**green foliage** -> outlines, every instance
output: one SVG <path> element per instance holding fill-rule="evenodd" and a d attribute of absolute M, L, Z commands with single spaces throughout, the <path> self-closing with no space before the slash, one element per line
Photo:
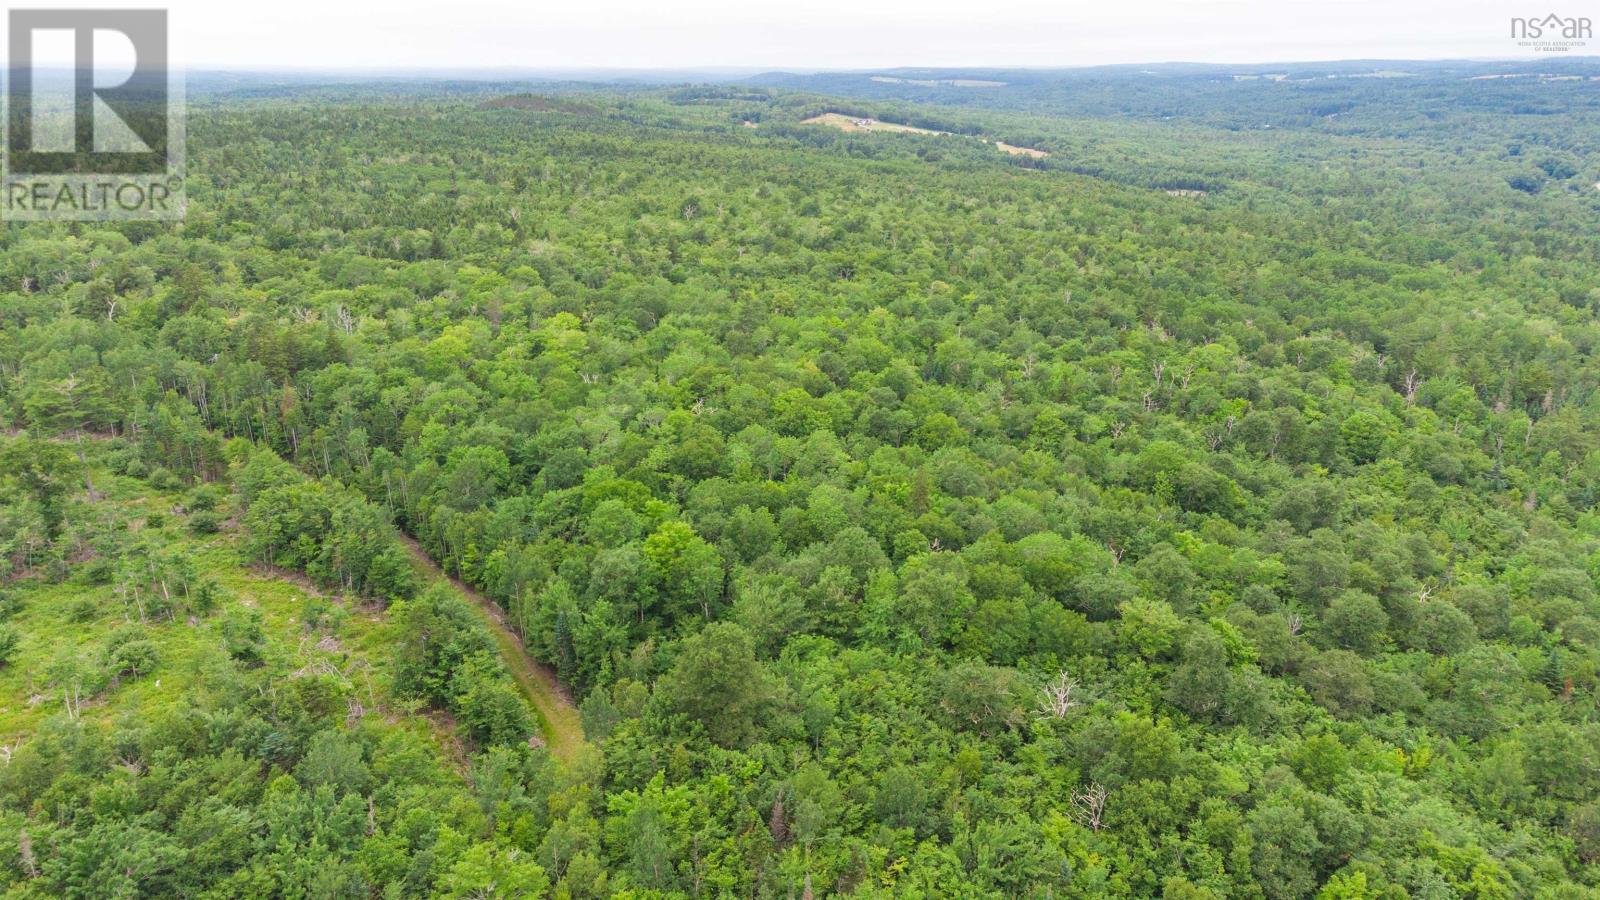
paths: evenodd
<path fill-rule="evenodd" d="M 233 607 L 222 617 L 220 627 L 223 643 L 229 655 L 235 660 L 246 665 L 260 664 L 264 661 L 265 637 L 259 612 L 243 607 Z"/>
<path fill-rule="evenodd" d="M 390 611 L 394 630 L 397 691 L 454 711 L 473 739 L 484 745 L 524 742 L 533 730 L 531 716 L 521 696 L 507 683 L 506 674 L 487 629 L 457 592 L 444 582 L 435 583 L 413 599 L 397 603 Z"/>
<path fill-rule="evenodd" d="M 268 486 L 253 472 L 242 476 L 252 494 L 244 520 L 248 530 L 247 547 L 263 561 L 305 571 L 316 580 L 387 601 L 403 598 L 414 589 L 414 579 L 404 553 L 383 510 L 348 489 L 332 483 L 290 479 Z M 271 456 L 270 450 L 257 455 Z"/>
<path fill-rule="evenodd" d="M 0 489 L 26 503 L 21 512 L 36 517 L 45 543 L 53 542 L 60 537 L 64 515 L 64 502 L 68 493 L 76 487 L 78 463 L 66 448 L 50 442 L 25 437 L 19 440 L 6 441 L 0 449 Z"/>
<path fill-rule="evenodd" d="M 1600 886 L 1594 707 L 1600 691 L 1600 389 L 1593 82 L 1444 62 L 1389 80 L 1350 64 L 1291 66 L 1279 81 L 1202 68 L 1005 74 L 1003 89 L 876 81 L 849 72 L 770 78 L 834 96 L 734 85 L 591 91 L 479 104 L 489 86 L 279 86 L 202 96 L 191 122 L 192 207 L 184 225 L 27 223 L 0 236 L 0 419 L 21 433 L 0 443 L 0 579 L 20 591 L 0 708 L 12 759 L 0 774 L 1 891 L 40 896 L 752 896 L 1221 897 L 1579 896 Z M 421 587 L 400 530 L 447 571 L 483 592 L 572 693 L 593 744 L 553 763 L 504 660 L 517 658 L 453 587 Z M 949 135 L 839 133 L 801 121 L 826 110 L 922 124 Z M 232 554 L 304 574 L 331 596 L 276 598 Z M 992 138 L 1052 154 L 1007 158 Z"/>
<path fill-rule="evenodd" d="M 188 523 L 189 529 L 195 534 L 201 536 L 215 534 L 220 530 L 220 520 L 216 513 L 209 510 L 198 510 L 190 515 Z"/>
<path fill-rule="evenodd" d="M 749 635 L 739 626 L 729 623 L 714 623 L 679 644 L 672 665 L 658 682 L 655 697 L 668 712 L 682 715 L 701 726 L 712 741 L 724 747 L 743 746 L 760 733 L 759 722 L 775 699 L 775 688 L 763 665 L 756 659 Z"/>
<path fill-rule="evenodd" d="M 78 536 L 105 527 L 103 550 L 130 543 L 110 587 L 78 576 L 55 582 L 26 577 L 5 588 L 12 621 L 0 627 L 0 641 L 12 663 L 0 668 L 6 694 L 26 692 L 38 699 L 0 709 L 10 764 L 0 769 L 0 840 L 13 849 L 0 868 L 8 892 L 45 896 L 256 896 L 279 893 L 307 896 L 436 895 L 458 888 L 482 892 L 491 882 L 539 889 L 548 882 L 532 859 L 538 842 L 523 830 L 489 858 L 472 847 L 495 839 L 465 777 L 453 769 L 449 735 L 422 720 L 395 717 L 405 701 L 390 694 L 389 628 L 367 616 L 340 617 L 338 602 L 321 597 L 317 629 L 343 619 L 339 641 L 308 639 L 296 612 L 312 604 L 302 587 L 247 570 L 227 537 L 198 540 L 179 530 L 153 535 L 128 530 L 160 496 L 96 468 L 90 452 L 90 470 L 104 496 L 67 505 L 62 534 Z M 532 823 L 526 783 L 540 770 L 540 758 L 526 754 L 513 760 L 517 791 L 505 807 L 512 822 Z M 208 569 L 189 586 L 180 561 Z M 125 602 L 93 603 L 117 591 Z M 193 596 L 185 615 L 168 615 Z M 70 609 L 81 594 L 87 614 Z M 221 609 L 212 622 L 194 618 Z"/>
<path fill-rule="evenodd" d="M 9 664 L 14 657 L 21 639 L 21 633 L 13 626 L 8 624 L 0 626 L 0 667 Z"/>
<path fill-rule="evenodd" d="M 488 895 L 530 897 L 543 896 L 550 886 L 545 872 L 527 853 L 516 848 L 499 848 L 489 844 L 477 844 L 467 850 L 442 879 L 439 896 L 449 898 L 474 898 Z"/>
<path fill-rule="evenodd" d="M 361 792 L 367 787 L 372 775 L 363 760 L 363 752 L 360 745 L 340 731 L 325 731 L 313 737 L 303 758 L 296 768 L 296 777 L 309 790 L 325 785 L 333 788 L 336 793 Z"/>

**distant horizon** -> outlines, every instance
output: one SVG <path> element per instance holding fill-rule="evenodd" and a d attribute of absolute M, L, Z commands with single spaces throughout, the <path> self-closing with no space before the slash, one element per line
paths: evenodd
<path fill-rule="evenodd" d="M 619 70 L 858 71 L 904 68 L 1052 69 L 1165 64 L 1248 65 L 1376 60 L 1529 60 L 1600 51 L 1593 38 L 1563 52 L 1546 52 L 1512 37 L 1511 19 L 1552 14 L 1600 18 L 1588 5 L 1561 0 L 1353 0 L 1337 4 L 1251 0 L 1127 0 L 1113 5 L 1064 4 L 1054 0 L 990 0 L 978 9 L 965 0 L 814 0 L 804 6 L 747 0 L 684 0 L 671 6 L 632 0 L 587 0 L 582 4 L 529 4 L 516 0 L 459 0 L 444 7 L 415 0 L 286 0 L 270 5 L 224 5 L 199 0 L 129 1 L 168 9 L 173 58 L 194 69 L 229 71 Z"/>
<path fill-rule="evenodd" d="M 637 74 L 721 74 L 728 75 L 793 74 L 798 75 L 912 72 L 1019 72 L 1042 73 L 1141 67 L 1267 68 L 1285 66 L 1391 64 L 1471 64 L 1558 65 L 1574 63 L 1600 64 L 1600 53 L 1594 54 L 1551 56 L 1547 58 L 1520 56 L 1446 57 L 1354 57 L 1223 62 L 1178 59 L 1044 66 L 982 64 L 960 65 L 901 65 L 877 66 L 755 65 L 567 66 L 364 65 L 360 66 L 197 63 L 184 66 L 189 74 L 333 75 L 401 77 L 411 75 L 431 75 L 460 77 L 477 74 L 492 81 L 495 76 Z"/>

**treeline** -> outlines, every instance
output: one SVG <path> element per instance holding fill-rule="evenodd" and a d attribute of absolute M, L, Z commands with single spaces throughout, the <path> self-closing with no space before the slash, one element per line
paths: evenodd
<path fill-rule="evenodd" d="M 245 550 L 260 560 L 305 573 L 314 580 L 352 594 L 396 604 L 389 610 L 397 635 L 395 689 L 403 696 L 413 696 L 453 713 L 475 743 L 488 745 L 524 742 L 534 731 L 534 722 L 480 618 L 448 583 L 437 582 L 418 594 L 418 578 L 385 510 L 331 479 L 311 480 L 268 449 L 252 450 L 233 476 L 244 508 Z"/>
<path fill-rule="evenodd" d="M 310 480 L 270 450 L 251 451 L 234 478 L 245 511 L 246 549 L 260 561 L 307 573 L 315 581 L 351 593 L 390 602 L 411 596 L 417 585 L 411 564 L 385 511 L 337 482 Z"/>

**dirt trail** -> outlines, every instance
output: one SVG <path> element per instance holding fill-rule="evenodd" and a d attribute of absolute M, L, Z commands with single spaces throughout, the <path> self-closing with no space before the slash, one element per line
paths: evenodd
<path fill-rule="evenodd" d="M 483 615 L 499 650 L 514 678 L 536 711 L 542 734 L 553 755 L 563 760 L 570 759 L 583 745 L 585 741 L 579 713 L 566 691 L 559 683 L 553 671 L 529 656 L 521 639 L 512 628 L 501 609 L 492 601 L 457 579 L 447 576 L 412 537 L 402 534 L 401 539 L 418 567 L 431 579 L 448 581 L 467 598 Z"/>

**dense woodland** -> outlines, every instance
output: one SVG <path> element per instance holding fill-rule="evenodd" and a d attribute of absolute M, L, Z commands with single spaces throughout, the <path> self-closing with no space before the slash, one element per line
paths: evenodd
<path fill-rule="evenodd" d="M 1295 85 L 1171 74 L 1161 102 L 1205 111 L 1170 120 L 1159 105 L 1058 104 L 1060 84 L 923 104 L 900 95 L 825 98 L 814 83 L 669 87 L 221 86 L 192 102 L 188 219 L 180 225 L 13 224 L 0 243 L 0 729 L 0 883 L 11 896 L 1096 897 L 1581 898 L 1600 888 L 1600 182 L 1594 82 L 1535 77 L 1478 82 L 1448 66 L 1413 78 L 1349 80 L 1326 90 L 1357 124 L 1264 105 L 1261 92 Z M 473 605 L 411 564 L 401 534 L 498 606 L 581 709 L 583 745 L 557 758 Z M 831 110 L 949 130 L 951 135 L 842 134 L 801 120 Z M 1005 156 L 977 135 L 1050 151 L 1046 159 Z M 1147 98 L 1141 73 L 1100 74 Z"/>

